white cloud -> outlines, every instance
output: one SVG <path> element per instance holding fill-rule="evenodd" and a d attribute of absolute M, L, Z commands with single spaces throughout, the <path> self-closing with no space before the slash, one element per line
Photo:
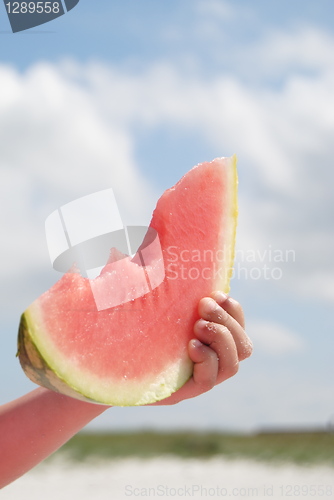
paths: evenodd
<path fill-rule="evenodd" d="M 128 133 L 106 118 L 95 105 L 94 95 L 77 83 L 55 66 L 44 64 L 33 66 L 24 76 L 16 75 L 16 86 L 20 89 L 15 100 L 2 116 L 1 124 L 2 134 L 1 138 L 2 162 L 14 168 L 29 172 L 29 176 L 41 183 L 46 194 L 45 201 L 50 206 L 49 196 L 77 196 L 81 193 L 97 189 L 106 184 L 114 186 L 116 192 L 120 191 L 123 200 L 131 201 L 140 200 L 140 189 L 148 189 L 147 183 L 140 175 L 136 167 L 132 152 L 132 138 Z M 12 91 L 7 88 L 2 88 L 4 96 Z M 136 209 L 141 211 L 140 204 Z"/>
<path fill-rule="evenodd" d="M 98 66 L 94 68 L 96 88 L 103 102 L 112 102 L 112 92 L 120 96 L 119 103 L 127 102 L 125 109 L 121 110 L 121 105 L 110 105 L 109 113 L 115 114 L 128 123 L 140 124 L 148 129 L 167 124 L 177 130 L 199 133 L 205 141 L 215 148 L 221 147 L 222 154 L 238 153 L 240 170 L 240 194 L 241 210 L 239 236 L 239 244 L 244 248 L 262 249 L 271 244 L 276 248 L 293 250 L 296 257 L 294 261 L 283 263 L 286 278 L 278 284 L 299 295 L 308 294 L 308 289 L 316 289 L 320 299 L 333 300 L 333 263 L 334 239 L 330 229 L 332 225 L 330 217 L 334 210 L 331 189 L 333 182 L 333 170 L 330 163 L 334 153 L 332 137 L 334 100 L 333 91 L 334 76 L 331 67 L 323 62 L 323 73 L 311 76 L 288 76 L 282 88 L 252 88 L 242 83 L 236 77 L 222 76 L 206 80 L 194 75 L 184 75 L 167 63 L 156 65 L 146 72 L 134 78 L 111 70 L 103 71 L 104 81 L 103 87 L 98 76 L 102 74 Z M 301 43 L 296 33 L 296 46 Z"/>
<path fill-rule="evenodd" d="M 100 63 L 81 65 L 68 61 L 59 65 L 37 64 L 21 75 L 5 65 L 0 67 L 1 95 L 0 104 L 1 198 L 6 201 L 6 211 L 1 214 L 1 233 L 9 235 L 2 247 L 0 264 L 3 275 L 35 268 L 46 255 L 42 240 L 41 228 L 47 215 L 57 207 L 77 197 L 112 186 L 128 221 L 148 220 L 157 194 L 139 172 L 134 151 L 137 139 L 136 128 L 144 129 L 148 132 L 162 126 L 184 133 L 193 133 L 223 155 L 238 153 L 240 172 L 240 204 L 239 247 L 245 249 L 264 249 L 271 245 L 277 249 L 293 249 L 296 257 L 294 261 L 282 263 L 285 278 L 276 283 L 299 295 L 315 290 L 325 300 L 334 300 L 332 256 L 334 252 L 334 239 L 331 230 L 333 170 L 331 164 L 334 151 L 332 136 L 334 125 L 334 108 L 332 51 L 334 38 L 307 28 L 292 33 L 270 34 L 260 47 L 272 47 L 282 67 L 291 63 L 291 54 L 284 47 L 289 46 L 297 59 L 302 46 L 314 47 L 303 56 L 303 66 L 318 68 L 318 73 L 309 75 L 287 74 L 280 88 L 249 86 L 236 76 L 222 75 L 205 78 L 196 73 L 188 73 L 166 61 L 157 63 L 137 74 Z M 266 65 L 266 50 L 255 47 L 259 59 Z M 314 55 L 316 51 L 321 55 L 319 61 Z"/>
<path fill-rule="evenodd" d="M 36 298 L 36 284 L 44 268 L 44 273 L 51 271 L 44 234 L 44 221 L 51 212 L 63 204 L 84 195 L 107 188 L 113 187 L 124 223 L 147 223 L 158 194 L 138 170 L 133 152 L 133 139 L 130 133 L 104 115 L 103 110 L 96 106 L 96 97 L 60 68 L 49 64 L 37 64 L 22 74 L 4 66 L 0 67 L 1 96 L 0 105 L 0 191 L 1 207 L 0 218 L 1 246 L 0 250 L 1 298 L 4 314 L 11 314 L 20 305 L 25 307 Z M 16 290 L 20 290 L 19 299 Z"/>
<path fill-rule="evenodd" d="M 0 66 L 0 196 L 1 200 L 0 227 L 2 238 L 0 255 L 2 322 L 7 314 L 14 318 L 43 291 L 42 269 L 50 269 L 43 231 L 44 219 L 57 207 L 80 196 L 112 186 L 128 221 L 147 220 L 158 194 L 139 170 L 135 151 L 139 129 L 148 134 L 160 127 L 201 141 L 222 155 L 238 154 L 240 178 L 240 220 L 238 238 L 239 249 L 257 251 L 255 262 L 247 262 L 248 269 L 264 264 L 282 267 L 284 277 L 273 284 L 286 288 L 287 295 L 334 301 L 333 268 L 334 238 L 332 229 L 333 199 L 333 117 L 334 101 L 333 36 L 308 27 L 259 36 L 260 43 L 229 44 L 229 30 L 223 29 L 231 20 L 239 22 L 232 7 L 224 2 L 212 1 L 197 4 L 196 28 L 190 23 L 181 28 L 177 43 L 189 42 L 186 51 L 173 61 L 161 60 L 136 73 L 121 66 L 93 63 L 83 65 L 70 61 L 59 64 L 36 64 L 21 74 L 8 66 Z M 305 354 L 305 345 L 298 333 L 282 325 L 257 321 L 247 325 L 255 346 L 254 360 L 258 349 L 274 365 L 264 373 L 263 367 L 251 378 L 252 361 L 245 363 L 246 377 L 223 386 L 207 396 L 206 414 L 211 414 L 214 425 L 236 422 L 245 425 L 245 414 L 250 421 L 288 422 L 293 414 L 295 421 L 319 421 L 328 414 L 330 387 L 321 373 L 313 386 L 309 383 L 316 375 L 305 365 L 300 372 L 299 384 L 295 383 L 298 369 L 290 364 L 282 380 L 281 360 L 285 354 Z M 218 65 L 221 71 L 200 72 L 201 64 L 197 57 L 199 45 Z M 294 250 L 296 258 L 277 263 L 263 253 L 270 248 L 274 251 Z M 194 401 L 199 426 L 203 413 L 203 400 Z M 173 416 L 177 426 L 183 410 Z M 187 58 L 193 65 L 181 66 Z M 13 337 L 10 355 L 15 352 Z"/>
<path fill-rule="evenodd" d="M 285 355 L 289 353 L 295 353 L 301 351 L 305 347 L 303 339 L 296 333 L 284 326 L 272 322 L 260 320 L 261 321 L 250 321 L 247 325 L 247 331 L 254 345 L 254 350 L 260 349 L 264 353 L 272 355 Z"/>
<path fill-rule="evenodd" d="M 311 25 L 299 25 L 284 31 L 277 29 L 272 29 L 267 33 L 265 42 L 262 40 L 246 49 L 246 56 L 252 60 L 256 58 L 260 59 L 262 73 L 271 76 L 283 75 L 288 70 L 295 72 L 300 70 L 319 71 L 321 72 L 329 67 L 334 68 L 334 63 L 332 55 L 334 48 L 334 43 L 332 35 Z"/>

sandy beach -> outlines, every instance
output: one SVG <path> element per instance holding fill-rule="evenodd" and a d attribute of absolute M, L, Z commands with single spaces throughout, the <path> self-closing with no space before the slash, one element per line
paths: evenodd
<path fill-rule="evenodd" d="M 121 500 L 127 498 L 148 498 L 152 499 L 165 498 L 253 498 L 257 499 L 268 498 L 280 499 L 292 497 L 334 499 L 334 469 L 326 466 L 316 466 L 310 467 L 287 464 L 267 464 L 246 460 L 229 460 L 218 458 L 207 460 L 184 460 L 172 457 L 143 460 L 133 458 L 77 464 L 58 457 L 54 461 L 42 464 L 15 482 L 3 489 L 0 494 L 1 500 L 45 500 L 105 500 L 110 499 Z"/>

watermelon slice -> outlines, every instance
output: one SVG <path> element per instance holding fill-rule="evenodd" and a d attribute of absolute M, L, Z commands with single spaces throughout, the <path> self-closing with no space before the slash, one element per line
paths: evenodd
<path fill-rule="evenodd" d="M 18 353 L 22 367 L 29 378 L 35 383 L 79 399 L 114 406 L 144 405 L 166 398 L 181 387 L 191 377 L 193 367 L 186 348 L 193 335 L 193 326 L 198 317 L 197 307 L 200 299 L 218 289 L 228 292 L 233 262 L 237 215 L 237 185 L 236 156 L 198 165 L 188 172 L 175 186 L 165 192 L 159 200 L 150 225 L 151 230 L 158 234 L 163 256 L 164 278 L 154 256 L 144 269 L 154 282 L 154 275 L 160 284 L 125 302 L 116 299 L 117 306 L 98 308 L 94 298 L 113 295 L 119 297 L 127 293 L 129 275 L 135 282 L 140 266 L 137 257 L 125 257 L 113 249 L 109 261 L 99 277 L 92 281 L 76 272 L 68 272 L 48 291 L 38 298 L 22 315 L 19 332 Z M 112 273 L 107 267 L 115 265 Z"/>

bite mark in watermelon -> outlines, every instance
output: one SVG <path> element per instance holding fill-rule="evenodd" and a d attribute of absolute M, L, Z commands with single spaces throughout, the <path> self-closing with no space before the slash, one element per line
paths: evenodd
<path fill-rule="evenodd" d="M 111 253 L 121 266 L 119 273 L 108 273 L 109 262 L 93 283 L 76 272 L 68 272 L 51 288 L 30 305 L 21 318 L 18 341 L 20 362 L 27 376 L 35 383 L 79 399 L 114 406 L 144 405 L 166 398 L 181 387 L 191 377 L 193 367 L 187 348 L 189 340 L 193 338 L 193 326 L 198 317 L 197 307 L 200 299 L 215 290 L 229 291 L 229 283 L 232 271 L 237 218 L 237 185 L 236 156 L 197 165 L 191 170 L 173 187 L 165 192 L 158 202 L 150 225 L 158 234 L 163 255 L 165 276 L 161 284 L 142 296 L 108 309 L 98 310 L 92 291 L 92 284 L 96 293 L 120 296 L 125 293 L 127 284 L 121 276 L 135 274 L 138 269 L 136 258 L 119 259 L 119 255 L 114 249 Z M 147 265 L 146 270 L 154 280 L 155 264 L 153 258 L 152 265 Z M 157 273 L 161 273 L 161 266 L 157 266 Z"/>

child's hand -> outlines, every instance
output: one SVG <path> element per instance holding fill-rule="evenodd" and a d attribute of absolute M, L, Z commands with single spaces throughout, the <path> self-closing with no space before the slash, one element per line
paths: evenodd
<path fill-rule="evenodd" d="M 194 334 L 196 338 L 189 342 L 189 355 L 194 364 L 193 376 L 183 387 L 169 397 L 153 405 L 168 405 L 175 404 L 183 400 L 195 397 L 208 391 L 216 385 L 231 377 L 237 373 L 240 361 L 250 356 L 252 352 L 252 344 L 244 329 L 244 318 L 243 311 L 239 303 L 221 292 L 213 292 L 210 297 L 202 298 L 199 304 L 199 314 L 201 319 L 197 321 L 194 327 Z"/>
<path fill-rule="evenodd" d="M 109 407 L 101 405 L 96 405 L 74 399 L 44 388 L 39 388 L 0 408 L 0 489 L 36 465 L 57 449 L 90 421 L 105 411 Z M 153 405 L 170 405 L 199 395 L 209 390 L 215 385 L 234 375 L 238 369 L 239 362 L 249 356 L 252 351 L 252 345 L 244 330 L 244 320 L 242 308 L 236 301 L 219 292 L 215 292 L 211 296 L 214 300 L 207 297 L 202 299 L 199 304 L 199 314 L 201 318 L 194 326 L 195 339 L 189 342 L 189 355 L 194 363 L 193 376 L 183 387 L 168 398 Z"/>

